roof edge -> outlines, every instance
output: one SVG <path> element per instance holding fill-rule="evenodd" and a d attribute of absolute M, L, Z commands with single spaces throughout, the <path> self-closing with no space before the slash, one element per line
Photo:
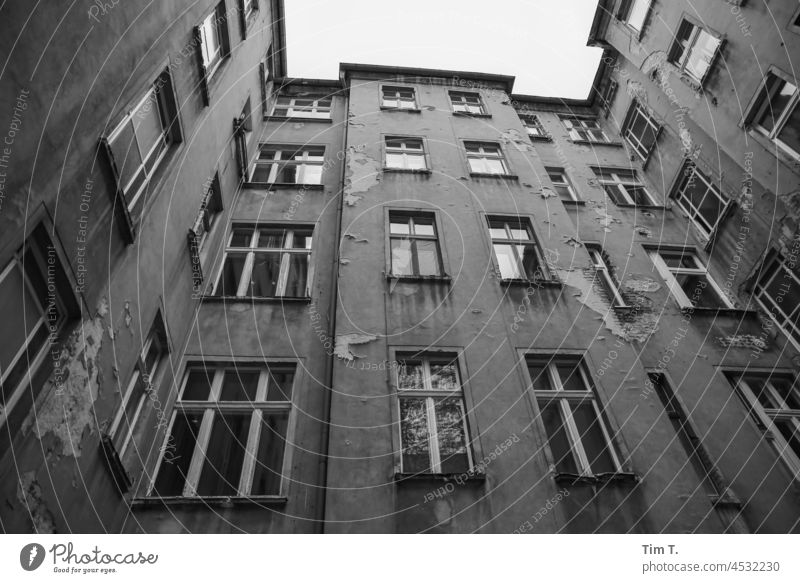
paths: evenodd
<path fill-rule="evenodd" d="M 340 63 L 340 75 L 346 78 L 348 73 L 355 72 L 368 72 L 386 74 L 400 74 L 433 77 L 469 79 L 501 84 L 510 95 L 515 81 L 515 76 L 466 71 L 395 66 L 351 63 Z"/>

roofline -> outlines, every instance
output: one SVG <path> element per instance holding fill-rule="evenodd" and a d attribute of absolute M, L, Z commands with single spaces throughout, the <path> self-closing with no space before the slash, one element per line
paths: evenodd
<path fill-rule="evenodd" d="M 278 47 L 273 47 L 273 55 L 278 55 L 279 73 L 275 76 L 283 77 L 288 74 L 286 35 L 284 0 L 272 0 L 272 13 L 273 43 L 277 42 Z"/>
<path fill-rule="evenodd" d="M 321 86 L 334 86 L 340 88 L 342 87 L 342 83 L 341 79 L 328 79 L 306 78 L 302 77 L 298 78 L 294 77 L 276 77 L 275 82 L 279 85 L 283 86 L 295 84 L 296 85 Z"/>
<path fill-rule="evenodd" d="M 393 66 L 349 63 L 340 63 L 340 75 L 345 79 L 350 72 L 369 72 L 390 75 L 396 75 L 400 74 L 420 76 L 450 78 L 460 78 L 490 82 L 503 85 L 507 93 L 511 94 L 515 80 L 515 76 L 466 71 Z"/>
<path fill-rule="evenodd" d="M 613 0 L 598 0 L 598 4 L 594 15 L 587 41 L 587 46 L 605 46 L 604 41 L 599 41 L 598 38 L 604 31 L 601 30 L 607 22 L 605 18 L 612 13 L 611 5 Z"/>

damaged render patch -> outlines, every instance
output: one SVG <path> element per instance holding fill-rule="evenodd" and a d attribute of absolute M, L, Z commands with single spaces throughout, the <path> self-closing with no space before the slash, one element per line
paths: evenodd
<path fill-rule="evenodd" d="M 345 196 L 344 201 L 349 206 L 354 206 L 364 197 L 355 193 L 367 192 L 371 188 L 379 183 L 381 176 L 381 167 L 378 161 L 375 160 L 363 152 L 351 146 L 349 149 L 348 162 L 348 174 L 345 187 Z"/>
<path fill-rule="evenodd" d="M 351 350 L 351 346 L 365 344 L 377 340 L 377 337 L 373 335 L 355 334 L 336 335 L 334 354 L 341 359 L 349 361 L 353 361 L 356 358 L 361 358 L 361 356 L 354 354 Z"/>
<path fill-rule="evenodd" d="M 767 346 L 766 342 L 760 337 L 750 334 L 741 334 L 722 337 L 718 337 L 717 339 L 722 346 L 730 348 L 746 348 L 750 349 L 755 348 L 762 350 L 766 350 Z"/>
<path fill-rule="evenodd" d="M 661 289 L 661 284 L 651 278 L 641 275 L 633 274 L 628 276 L 624 283 L 624 289 L 635 292 L 650 293 L 655 292 Z"/>
<path fill-rule="evenodd" d="M 516 149 L 520 151 L 534 151 L 530 143 L 530 139 L 523 135 L 518 131 L 514 129 L 509 129 L 501 134 L 501 140 L 507 144 L 513 144 Z"/>
<path fill-rule="evenodd" d="M 37 534 L 51 534 L 56 533 L 56 529 L 53 515 L 47 507 L 42 495 L 42 489 L 35 476 L 35 472 L 31 471 L 21 474 L 17 487 L 17 499 L 24 505 L 33 524 L 34 530 Z"/>

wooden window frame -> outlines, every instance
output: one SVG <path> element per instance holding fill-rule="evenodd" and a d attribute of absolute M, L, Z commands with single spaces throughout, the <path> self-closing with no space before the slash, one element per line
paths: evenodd
<path fill-rule="evenodd" d="M 694 249 L 683 247 L 660 247 L 650 249 L 649 254 L 657 270 L 666 284 L 671 294 L 682 309 L 698 309 L 692 303 L 676 279 L 675 275 L 689 275 L 702 276 L 715 292 L 722 304 L 716 309 L 734 309 L 733 304 L 723 290 L 716 282 Z M 691 256 L 695 264 L 695 268 L 679 267 L 669 267 L 662 257 L 661 253 L 679 253 L 684 256 Z"/>

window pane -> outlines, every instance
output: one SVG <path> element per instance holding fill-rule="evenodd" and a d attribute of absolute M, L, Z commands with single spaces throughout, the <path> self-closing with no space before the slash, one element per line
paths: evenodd
<path fill-rule="evenodd" d="M 265 228 L 260 228 L 259 231 L 257 246 L 261 248 L 283 248 L 285 245 L 285 240 L 287 231 L 283 229 Z"/>
<path fill-rule="evenodd" d="M 292 394 L 292 388 L 294 380 L 294 372 L 289 370 L 276 370 L 270 369 L 267 396 L 267 401 L 290 401 Z"/>
<path fill-rule="evenodd" d="M 220 400 L 225 401 L 245 401 L 250 402 L 255 401 L 259 379 L 260 375 L 258 371 L 248 371 L 233 369 L 224 371 L 223 381 L 220 394 Z"/>
<path fill-rule="evenodd" d="M 468 162 L 470 167 L 470 171 L 474 173 L 480 173 L 485 172 L 482 158 L 468 158 Z"/>
<path fill-rule="evenodd" d="M 305 253 L 293 253 L 289 255 L 289 268 L 284 296 L 289 297 L 305 297 L 308 295 L 307 286 L 307 279 L 309 262 L 310 256 Z"/>
<path fill-rule="evenodd" d="M 120 132 L 110 144 L 114 157 L 115 164 L 119 175 L 119 179 L 123 188 L 130 191 L 135 191 L 141 181 L 137 183 L 136 178 L 142 172 L 143 162 L 136 144 L 133 128 L 133 124 L 130 120 L 126 121 Z"/>
<path fill-rule="evenodd" d="M 794 422 L 789 420 L 779 420 L 774 422 L 777 428 L 788 444 L 789 449 L 797 456 L 800 457 L 800 432 Z"/>
<path fill-rule="evenodd" d="M 758 121 L 761 126 L 770 132 L 774 127 L 776 122 L 781 116 L 796 90 L 795 86 L 770 74 L 767 84 L 760 98 L 762 102 L 767 100 L 767 105 L 762 116 Z M 773 97 L 768 97 L 771 92 Z"/>
<path fill-rule="evenodd" d="M 637 205 L 648 205 L 653 204 L 649 198 L 646 190 L 644 187 L 634 186 L 626 186 L 626 189 L 634 204 Z"/>
<path fill-rule="evenodd" d="M 278 295 L 278 282 L 280 270 L 281 253 L 256 253 L 253 268 L 249 295 L 256 297 L 273 297 Z"/>
<path fill-rule="evenodd" d="M 390 234 L 401 234 L 405 235 L 410 234 L 410 228 L 408 220 L 403 218 L 396 217 L 392 217 L 390 224 Z"/>
<path fill-rule="evenodd" d="M 502 161 L 497 159 L 490 159 L 484 159 L 485 168 L 485 172 L 493 174 L 505 174 L 505 167 Z"/>
<path fill-rule="evenodd" d="M 321 184 L 321 181 L 323 169 L 322 165 L 307 165 L 303 165 L 302 182 L 304 184 Z"/>
<path fill-rule="evenodd" d="M 770 380 L 776 391 L 780 394 L 787 406 L 791 409 L 800 410 L 800 396 L 798 388 L 792 380 L 788 378 L 772 377 Z"/>
<path fill-rule="evenodd" d="M 650 0 L 633 0 L 632 6 L 628 18 L 628 24 L 637 31 L 641 31 L 649 8 Z"/>
<path fill-rule="evenodd" d="M 434 236 L 434 229 L 433 218 L 427 217 L 415 217 L 414 222 L 414 234 L 422 236 Z"/>
<path fill-rule="evenodd" d="M 420 390 L 424 389 L 422 365 L 419 361 L 402 361 L 398 369 L 399 390 Z"/>
<path fill-rule="evenodd" d="M 720 40 L 703 30 L 700 30 L 686 66 L 687 71 L 697 79 L 702 80 L 708 69 L 720 43 Z"/>
<path fill-rule="evenodd" d="M 778 139 L 784 144 L 788 146 L 796 153 L 800 154 L 800 107 L 795 106 L 794 110 L 787 119 L 778 135 Z"/>
<path fill-rule="evenodd" d="M 406 159 L 408 168 L 418 170 L 425 169 L 427 168 L 424 154 L 407 154 Z"/>
<path fill-rule="evenodd" d="M 560 185 L 554 185 L 554 188 L 560 199 L 569 201 L 573 200 L 572 192 L 571 194 L 569 187 Z"/>
<path fill-rule="evenodd" d="M 557 472 L 564 473 L 578 474 L 579 472 L 574 459 L 558 405 L 556 401 L 546 401 L 540 400 L 539 405 L 541 413 L 541 417 L 548 437 L 548 443 L 553 457 Z"/>
<path fill-rule="evenodd" d="M 430 240 L 416 240 L 414 243 L 418 265 L 418 275 L 431 276 L 436 276 L 440 275 L 438 250 L 436 241 Z"/>
<path fill-rule="evenodd" d="M 499 244 L 493 244 L 494 251 L 502 279 L 518 279 L 522 277 L 518 263 L 511 245 Z"/>
<path fill-rule="evenodd" d="M 431 468 L 430 463 L 428 426 L 425 399 L 400 398 L 400 412 L 402 459 L 403 473 L 410 473 L 429 472 Z"/>
<path fill-rule="evenodd" d="M 275 182 L 282 183 L 290 183 L 292 184 L 297 183 L 298 175 L 298 166 L 295 164 L 283 164 L 278 166 Z"/>
<path fill-rule="evenodd" d="M 518 251 L 522 256 L 522 261 L 525 278 L 532 280 L 538 277 L 544 277 L 540 270 L 539 258 L 533 245 L 521 245 L 516 247 Z"/>
<path fill-rule="evenodd" d="M 241 278 L 246 258 L 246 254 L 239 254 L 229 253 L 226 257 L 221 276 L 214 294 L 220 296 L 236 296 Z"/>
<path fill-rule="evenodd" d="M 253 228 L 234 228 L 232 234 L 231 239 L 230 246 L 235 247 L 249 247 L 253 231 Z"/>
<path fill-rule="evenodd" d="M 154 494 L 158 496 L 182 496 L 183 490 L 202 421 L 203 414 L 199 412 L 188 413 L 177 411 L 170 436 L 167 441 L 164 454 L 153 490 Z"/>
<path fill-rule="evenodd" d="M 584 401 L 578 404 L 571 404 L 573 418 L 577 426 L 583 448 L 588 458 L 592 474 L 615 472 L 616 468 L 607 443 L 593 405 L 591 401 Z"/>
<path fill-rule="evenodd" d="M 413 275 L 413 269 L 411 245 L 410 239 L 398 239 L 394 238 L 391 240 L 392 264 L 392 274 L 398 276 Z"/>
<path fill-rule="evenodd" d="M 211 391 L 211 386 L 214 374 L 214 369 L 197 369 L 189 371 L 187 379 L 181 399 L 184 400 L 207 401 Z"/>
<path fill-rule="evenodd" d="M 141 107 L 132 114 L 132 121 L 141 152 L 143 156 L 147 156 L 153 148 L 164 145 L 163 136 L 163 129 L 159 114 L 159 110 L 154 91 L 151 91 L 143 103 Z"/>
<path fill-rule="evenodd" d="M 286 446 L 286 434 L 288 422 L 288 412 L 283 414 L 271 415 L 264 414 L 262 419 L 258 450 L 255 464 L 253 481 L 251 491 L 251 495 L 280 495 L 280 489 L 284 454 Z"/>
<path fill-rule="evenodd" d="M 386 163 L 387 167 L 394 168 L 403 168 L 403 156 L 402 154 L 387 152 L 386 155 Z"/>
<path fill-rule="evenodd" d="M 215 413 L 210 437 L 196 493 L 201 496 L 235 496 L 238 492 L 240 478 L 246 448 L 252 412 L 245 413 Z"/>
<path fill-rule="evenodd" d="M 441 473 L 461 473 L 469 470 L 469 463 L 464 426 L 463 411 L 460 397 L 441 399 L 437 400 L 435 404 L 437 433 L 441 469 Z"/>
<path fill-rule="evenodd" d="M 312 241 L 313 233 L 310 231 L 296 231 L 294 232 L 292 248 L 297 249 L 306 249 L 310 250 L 312 247 Z"/>
<path fill-rule="evenodd" d="M 670 252 L 662 251 L 660 255 L 667 266 L 675 268 L 688 268 L 693 269 L 699 267 L 691 253 L 682 253 L 679 251 Z"/>
<path fill-rule="evenodd" d="M 696 307 L 707 307 L 712 308 L 721 307 L 725 307 L 720 297 L 708 281 L 706 275 L 682 274 L 676 274 L 676 279 L 691 303 Z"/>
<path fill-rule="evenodd" d="M 579 391 L 584 391 L 588 390 L 583 381 L 583 377 L 581 375 L 580 366 L 577 362 L 573 363 L 558 364 L 556 367 L 564 390 Z"/>
<path fill-rule="evenodd" d="M 454 391 L 459 389 L 456 367 L 454 363 L 446 364 L 438 364 L 430 363 L 431 377 L 432 390 L 449 391 Z"/>
<path fill-rule="evenodd" d="M 537 391 L 550 390 L 554 390 L 546 365 L 542 364 L 529 364 L 529 373 L 532 380 L 533 389 Z"/>

